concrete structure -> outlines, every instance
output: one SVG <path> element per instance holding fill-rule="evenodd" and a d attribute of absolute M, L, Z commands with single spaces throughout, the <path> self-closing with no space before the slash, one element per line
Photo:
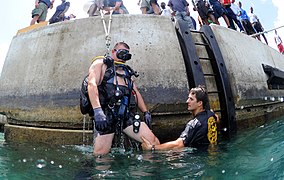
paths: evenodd
<path fill-rule="evenodd" d="M 93 57 L 106 54 L 105 35 L 102 22 L 101 17 L 94 17 L 77 20 L 58 23 L 24 33 L 14 37 L 11 43 L 2 72 L 0 93 L 1 103 L 0 107 L 1 111 L 6 113 L 9 118 L 9 123 L 17 125 L 50 128 L 74 129 L 78 130 L 83 128 L 83 116 L 79 110 L 79 92 L 83 78 L 87 75 Z M 181 102 L 185 102 L 188 88 L 186 74 L 180 47 L 175 33 L 175 29 L 170 19 L 158 16 L 128 15 L 113 16 L 111 27 L 111 48 L 117 41 L 125 41 L 130 45 L 133 58 L 127 63 L 140 73 L 140 77 L 135 80 L 146 101 L 150 107 L 154 106 L 156 113 L 165 112 L 165 110 L 160 108 L 159 104 L 168 104 L 176 110 L 180 111 L 180 107 L 186 112 L 186 106 L 175 106 Z M 108 24 L 108 16 L 105 17 L 106 23 Z M 148 24 L 146 28 L 144 24 Z"/>
<path fill-rule="evenodd" d="M 278 97 L 280 96 L 284 96 L 284 90 L 269 90 L 267 83 L 268 76 L 264 73 L 263 69 L 262 64 L 266 64 L 279 69 L 284 70 L 284 56 L 276 51 L 275 49 L 271 48 L 265 44 L 244 34 L 222 27 L 216 26 L 211 26 L 212 29 L 217 40 L 224 59 L 225 59 L 226 63 L 227 70 L 229 71 L 232 88 L 233 92 L 236 96 L 235 102 L 237 106 L 243 105 L 241 100 L 254 99 L 262 99 L 266 96 L 274 96 Z"/>
<path fill-rule="evenodd" d="M 80 113 L 79 106 L 79 93 L 82 81 L 86 74 L 93 58 L 106 53 L 105 34 L 100 16 L 91 18 L 81 19 L 54 24 L 27 32 L 21 33 L 13 38 L 5 62 L 0 81 L 0 112 L 7 116 L 9 125 L 5 126 L 5 137 L 7 141 L 36 141 L 61 144 L 84 144 L 84 138 L 91 139 L 91 122 Z M 133 58 L 127 63 L 141 74 L 135 81 L 153 115 L 155 133 L 162 140 L 169 128 L 177 136 L 188 118 L 187 107 L 185 103 L 189 87 L 189 81 L 182 51 L 175 28 L 170 19 L 162 16 L 128 15 L 115 15 L 111 25 L 111 48 L 117 41 L 124 41 L 130 45 Z M 269 90 L 266 81 L 268 77 L 261 68 L 262 63 L 284 70 L 284 57 L 276 51 L 250 37 L 229 29 L 218 26 L 212 26 L 212 30 L 218 43 L 228 71 L 234 100 L 236 102 L 237 120 L 246 120 L 247 109 L 255 105 L 252 100 L 261 100 L 265 96 L 284 96 L 283 90 Z M 276 110 L 283 109 L 279 102 L 261 102 L 261 108 L 252 117 L 257 117 L 260 111 L 263 117 L 267 112 L 262 105 L 266 104 L 267 108 Z M 211 107 L 220 112 L 219 99 L 212 95 L 210 99 Z M 206 80 L 206 86 L 212 91 L 216 91 L 216 81 Z M 206 62 L 202 61 L 203 71 L 212 71 L 207 66 Z M 196 52 L 201 56 L 201 50 L 196 47 Z M 57 140 L 48 141 L 45 137 Z M 105 19 L 108 25 L 108 15 Z M 195 39 L 200 38 L 192 34 Z M 250 47 L 256 47 L 249 51 Z M 76 135 L 81 138 L 74 138 Z"/>

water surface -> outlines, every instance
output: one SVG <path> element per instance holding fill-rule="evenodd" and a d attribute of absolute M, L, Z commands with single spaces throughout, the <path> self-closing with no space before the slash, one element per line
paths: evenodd
<path fill-rule="evenodd" d="M 265 124 L 255 129 L 240 133 L 228 142 L 222 142 L 216 147 L 208 149 L 208 151 L 200 151 L 196 149 L 188 148 L 178 151 L 148 152 L 128 151 L 126 152 L 121 149 L 112 149 L 112 153 L 100 158 L 96 158 L 92 156 L 92 146 L 50 146 L 43 144 L 24 143 L 22 144 L 4 142 L 3 132 L 0 135 L 0 179 L 18 179 L 22 180 L 29 179 L 219 179 L 284 179 L 284 118 L 281 118 L 268 124 Z"/>

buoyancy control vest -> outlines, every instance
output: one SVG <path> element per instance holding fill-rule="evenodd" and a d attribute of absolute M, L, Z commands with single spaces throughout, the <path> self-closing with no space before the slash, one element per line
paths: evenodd
<path fill-rule="evenodd" d="M 127 65 L 123 64 L 115 64 L 113 59 L 109 57 L 105 57 L 104 62 L 107 66 L 103 79 L 101 83 L 98 87 L 99 94 L 99 98 L 101 106 L 104 111 L 108 111 L 111 110 L 113 114 L 116 118 L 124 119 L 128 118 L 129 113 L 132 109 L 137 108 L 137 105 L 135 97 L 135 93 L 133 89 L 133 85 L 132 76 L 138 77 L 137 72 Z M 88 94 L 88 76 L 86 76 L 83 81 L 81 89 L 80 98 L 80 109 L 82 114 L 88 114 L 93 117 L 93 109 L 90 102 Z M 118 77 L 123 78 L 126 86 L 118 85 L 117 79 Z M 119 74 L 115 72 L 118 67 L 124 70 L 124 74 Z"/>
<path fill-rule="evenodd" d="M 105 74 L 101 83 L 98 87 L 99 94 L 99 98 L 102 109 L 105 111 L 111 110 L 113 116 L 117 119 L 123 120 L 129 118 L 129 113 L 134 110 L 137 106 L 135 96 L 135 92 L 133 89 L 133 84 L 132 77 L 135 73 L 128 65 L 122 64 L 118 64 L 113 66 L 107 67 Z M 118 85 L 118 78 L 122 78 L 126 85 Z M 124 73 L 120 74 L 115 71 L 118 69 L 122 69 Z M 108 63 L 109 59 L 104 59 L 105 63 Z"/>

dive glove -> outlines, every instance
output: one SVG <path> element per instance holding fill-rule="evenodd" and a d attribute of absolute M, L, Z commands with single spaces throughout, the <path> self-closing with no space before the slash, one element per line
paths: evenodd
<path fill-rule="evenodd" d="M 106 117 L 101 107 L 100 107 L 93 109 L 94 113 L 95 125 L 96 130 L 99 131 L 106 131 L 108 127 L 108 123 L 107 122 Z"/>
<path fill-rule="evenodd" d="M 147 112 L 144 112 L 144 120 L 147 125 L 149 128 L 150 129 L 152 130 L 152 122 L 151 113 L 149 111 L 145 111 Z"/>

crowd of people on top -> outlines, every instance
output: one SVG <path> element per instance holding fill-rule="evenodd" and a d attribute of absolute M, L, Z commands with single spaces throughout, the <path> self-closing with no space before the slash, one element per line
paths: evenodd
<path fill-rule="evenodd" d="M 239 29 L 239 31 L 249 35 L 255 34 L 254 37 L 261 41 L 260 33 L 267 45 L 268 43 L 264 33 L 264 29 L 258 17 L 254 12 L 253 7 L 250 7 L 250 13 L 247 13 L 242 7 L 242 3 L 239 1 L 237 6 L 234 0 L 191 0 L 193 6 L 193 10 L 198 12 L 198 21 L 200 26 L 204 25 L 208 25 L 212 23 L 220 25 L 219 18 L 222 17 L 228 28 L 236 30 Z M 141 14 L 150 14 L 167 16 L 176 22 L 183 21 L 187 22 L 190 29 L 196 29 L 196 20 L 190 15 L 189 4 L 186 0 L 169 0 L 168 3 L 162 2 L 158 5 L 158 0 L 138 0 L 137 4 L 140 6 Z M 104 14 L 108 14 L 112 11 L 112 14 L 129 14 L 127 9 L 122 0 L 92 0 L 88 12 L 89 17 L 99 15 L 99 11 L 102 10 Z M 53 7 L 54 0 L 35 0 L 35 8 L 32 12 L 32 19 L 30 25 L 41 22 L 46 20 L 48 9 Z M 56 11 L 49 21 L 50 24 L 76 18 L 76 16 L 72 14 L 65 16 L 70 6 L 70 2 L 65 0 L 61 0 L 63 3 L 56 7 Z M 282 47 L 282 41 L 281 42 L 278 37 L 275 41 L 278 47 Z M 278 50 L 283 53 L 283 47 Z M 276 31 L 274 35 L 277 35 Z"/>

